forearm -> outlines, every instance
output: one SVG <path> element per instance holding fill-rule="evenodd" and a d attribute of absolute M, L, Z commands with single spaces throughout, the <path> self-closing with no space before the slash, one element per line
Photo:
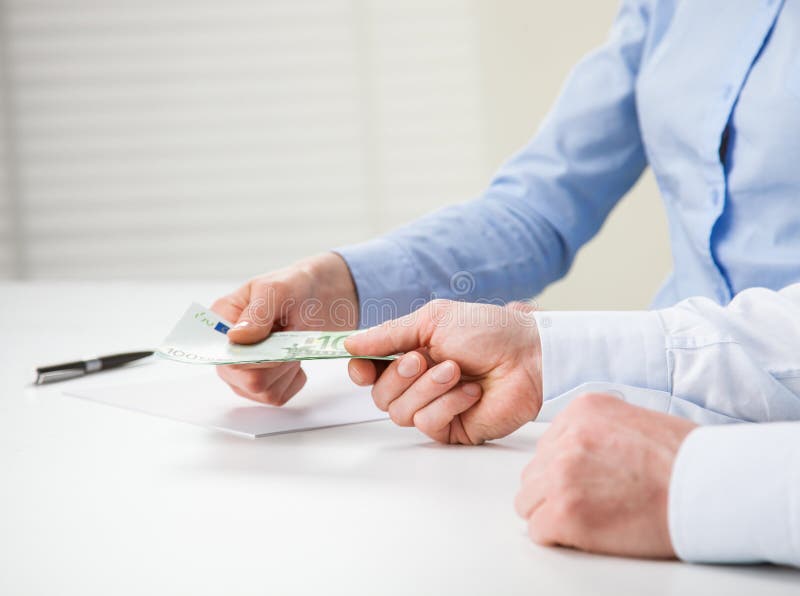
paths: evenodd
<path fill-rule="evenodd" d="M 355 280 L 361 305 L 362 327 L 407 314 L 431 300 L 438 298 L 499 303 L 530 297 L 563 273 L 565 266 L 563 243 L 557 231 L 532 208 L 526 209 L 503 200 L 485 198 L 463 204 L 448 207 L 391 232 L 376 240 L 338 250 L 349 266 Z"/>

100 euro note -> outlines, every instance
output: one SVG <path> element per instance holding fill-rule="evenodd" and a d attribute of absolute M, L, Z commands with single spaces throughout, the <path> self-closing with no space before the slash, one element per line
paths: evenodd
<path fill-rule="evenodd" d="M 344 347 L 344 340 L 358 331 L 298 331 L 276 332 L 260 343 L 249 345 L 232 344 L 225 335 L 232 325 L 204 306 L 194 303 L 188 309 L 164 341 L 156 348 L 155 353 L 159 356 L 182 363 L 218 365 L 321 359 L 353 358 Z M 396 355 L 374 359 L 395 359 Z"/>

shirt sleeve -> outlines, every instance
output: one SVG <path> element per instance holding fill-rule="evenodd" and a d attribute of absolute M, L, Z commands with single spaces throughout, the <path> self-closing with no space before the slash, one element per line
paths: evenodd
<path fill-rule="evenodd" d="M 532 140 L 501 168 L 482 197 L 470 202 L 447 207 L 370 242 L 336 249 L 351 268 L 361 305 L 361 326 L 369 326 L 406 313 L 434 298 L 503 302 L 532 296 L 567 271 L 578 249 L 595 234 L 612 208 L 640 176 L 646 164 L 635 105 L 635 84 L 648 34 L 650 11 L 648 0 L 624 0 L 606 43 L 581 61 L 572 71 L 555 105 Z"/>
<path fill-rule="evenodd" d="M 758 425 L 744 424 L 701 427 L 689 434 L 680 449 L 673 468 L 670 486 L 668 512 L 670 536 L 677 556 L 685 561 L 719 563 L 747 563 L 764 562 L 800 566 L 800 423 L 778 423 Z"/>
<path fill-rule="evenodd" d="M 777 292 L 761 288 L 753 288 L 740 293 L 725 308 L 705 298 L 692 298 L 667 309 L 651 312 L 564 312 L 552 311 L 536 313 L 542 347 L 543 399 L 553 399 L 581 384 L 589 382 L 612 383 L 647 389 L 669 397 L 663 411 L 692 419 L 702 424 L 712 421 L 767 421 L 800 420 L 800 283 Z"/>

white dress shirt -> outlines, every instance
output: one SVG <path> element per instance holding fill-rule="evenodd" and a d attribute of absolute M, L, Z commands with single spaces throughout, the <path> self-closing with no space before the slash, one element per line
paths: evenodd
<path fill-rule="evenodd" d="M 541 312 L 536 314 L 542 343 L 542 363 L 545 404 L 538 419 L 550 419 L 577 395 L 588 391 L 613 393 L 631 403 L 706 424 L 800 420 L 800 283 L 776 292 L 759 287 L 740 292 L 725 308 L 706 298 L 692 298 L 665 310 L 646 312 Z M 687 561 L 728 562 L 763 561 L 800 565 L 800 424 L 736 425 L 727 427 L 702 427 L 691 433 L 680 450 L 671 481 L 669 510 L 670 532 L 678 556 Z"/>
<path fill-rule="evenodd" d="M 700 427 L 692 432 L 682 444 L 673 468 L 669 498 L 669 526 L 672 543 L 677 555 L 685 561 L 738 563 L 763 562 L 800 566 L 800 423 L 773 423 Z"/>

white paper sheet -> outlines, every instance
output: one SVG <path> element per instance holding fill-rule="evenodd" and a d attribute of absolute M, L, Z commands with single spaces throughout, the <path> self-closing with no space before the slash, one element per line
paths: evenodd
<path fill-rule="evenodd" d="M 312 361 L 303 364 L 309 378 L 306 386 L 287 404 L 281 407 L 273 407 L 259 404 L 237 396 L 209 369 L 162 363 L 124 371 L 125 381 L 112 384 L 98 384 L 101 373 L 90 381 L 65 387 L 64 394 L 106 404 L 253 438 L 282 433 L 384 419 L 388 416 L 374 405 L 368 388 L 357 387 L 348 379 L 346 371 L 347 362 L 342 360 Z"/>

